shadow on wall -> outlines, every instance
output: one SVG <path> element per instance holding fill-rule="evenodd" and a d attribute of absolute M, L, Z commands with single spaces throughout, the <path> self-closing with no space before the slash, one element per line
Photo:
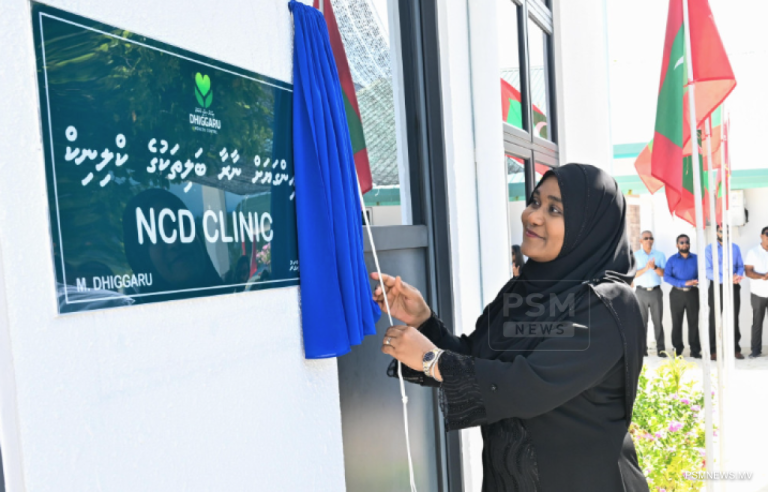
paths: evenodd
<path fill-rule="evenodd" d="M 4 476 L 2 464 L 2 453 L 0 449 L 0 492 L 5 492 L 4 481 Z"/>

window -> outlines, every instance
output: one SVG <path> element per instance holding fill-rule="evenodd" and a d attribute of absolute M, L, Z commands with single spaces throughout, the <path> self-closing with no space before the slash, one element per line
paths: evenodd
<path fill-rule="evenodd" d="M 547 118 L 551 105 L 551 94 L 550 87 L 548 46 L 551 44 L 549 35 L 542 30 L 536 23 L 529 19 L 528 26 L 530 80 L 533 135 L 540 138 L 551 140 Z"/>
<path fill-rule="evenodd" d="M 520 217 L 526 205 L 526 199 L 543 175 L 551 168 L 558 165 L 559 158 L 557 140 L 553 43 L 553 27 L 551 2 L 542 0 L 497 0 L 497 28 L 502 109 L 502 123 L 504 130 L 505 161 L 509 193 L 507 215 L 511 245 L 521 244 L 523 232 Z"/>
<path fill-rule="evenodd" d="M 521 244 L 523 231 L 520 217 L 526 206 L 526 190 L 527 170 L 529 166 L 529 161 L 515 156 L 507 151 L 505 154 L 505 160 L 507 168 L 508 201 L 507 210 L 508 229 L 511 239 L 510 244 L 513 248 Z M 512 253 L 510 249 L 509 275 L 512 276 L 513 272 Z"/>
<path fill-rule="evenodd" d="M 402 71 L 399 44 L 398 2 L 394 0 L 333 0 L 331 2 L 351 74 L 360 115 L 361 128 L 350 123 L 355 161 L 368 159 L 374 188 L 364 195 L 364 201 L 373 225 L 397 225 L 411 222 L 409 199 L 407 149 L 404 123 L 404 106 L 402 96 Z"/>
<path fill-rule="evenodd" d="M 517 128 L 524 129 L 523 111 L 521 93 L 521 72 L 520 51 L 518 45 L 519 6 L 510 0 L 499 0 L 498 5 L 499 9 L 497 18 L 498 24 L 499 46 L 499 64 L 501 79 L 502 121 Z"/>
<path fill-rule="evenodd" d="M 554 93 L 553 34 L 552 11 L 542 0 L 497 0 L 497 30 L 499 51 L 500 92 L 502 103 L 502 120 L 505 132 L 505 140 L 528 149 L 541 151 L 557 159 L 557 135 Z"/>

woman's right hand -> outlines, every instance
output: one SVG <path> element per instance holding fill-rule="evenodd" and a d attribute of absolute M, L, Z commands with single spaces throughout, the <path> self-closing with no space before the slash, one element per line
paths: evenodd
<path fill-rule="evenodd" d="M 406 324 L 413 327 L 418 327 L 426 321 L 431 315 L 431 310 L 425 301 L 419 290 L 401 280 L 400 276 L 394 277 L 386 274 L 382 274 L 382 278 L 386 288 L 387 298 L 392 316 L 402 321 Z M 386 312 L 386 306 L 383 293 L 380 285 L 377 286 L 373 293 L 373 298 L 378 304 L 383 312 Z M 369 276 L 378 282 L 380 277 L 377 272 L 373 272 Z"/>

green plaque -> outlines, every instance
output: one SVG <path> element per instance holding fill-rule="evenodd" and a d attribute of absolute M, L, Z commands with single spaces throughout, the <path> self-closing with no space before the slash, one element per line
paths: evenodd
<path fill-rule="evenodd" d="M 32 1 L 32 7 L 51 232 L 60 313 L 295 285 L 299 284 L 299 273 L 291 131 L 292 85 Z"/>

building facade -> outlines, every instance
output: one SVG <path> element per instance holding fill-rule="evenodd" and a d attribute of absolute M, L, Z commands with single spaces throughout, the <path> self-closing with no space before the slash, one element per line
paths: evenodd
<path fill-rule="evenodd" d="M 376 491 L 406 489 L 408 476 L 398 385 L 384 373 L 390 360 L 378 351 L 386 322 L 380 321 L 378 334 L 338 359 L 304 360 L 302 345 L 299 286 L 64 315 L 58 315 L 41 123 L 31 9 L 28 0 L 5 0 L 3 11 L 3 88 L 0 151 L 0 301 L 0 445 L 7 491 L 186 490 Z M 432 307 L 457 334 L 472 332 L 477 316 L 511 275 L 510 246 L 519 241 L 524 198 L 547 168 L 572 161 L 610 168 L 612 156 L 605 0 L 333 0 L 333 6 L 353 76 L 375 187 L 365 196 L 383 269 L 419 287 Z M 52 0 L 49 5 L 288 83 L 292 82 L 292 20 L 285 0 L 202 2 L 111 2 Z M 444 433 L 434 391 L 408 386 L 411 434 L 418 490 L 479 490 L 482 477 L 479 430 Z"/>

